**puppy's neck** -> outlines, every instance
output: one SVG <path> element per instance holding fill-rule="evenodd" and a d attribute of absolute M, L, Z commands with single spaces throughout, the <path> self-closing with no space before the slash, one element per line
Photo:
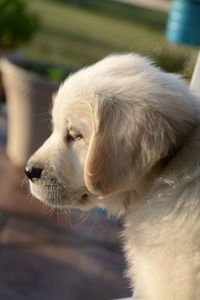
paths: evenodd
<path fill-rule="evenodd" d="M 179 152 L 182 148 L 184 144 L 180 144 L 182 145 L 174 149 L 170 152 L 168 156 L 163 158 L 159 161 L 149 170 L 147 174 L 140 179 L 137 183 L 137 185 L 135 189 L 135 194 L 137 195 L 138 199 L 140 199 L 148 195 L 149 191 L 150 192 L 154 185 L 155 180 L 156 180 L 167 167 L 167 166 L 170 162 Z"/>
<path fill-rule="evenodd" d="M 138 181 L 136 187 L 133 189 L 135 190 L 130 192 L 133 193 L 134 191 L 135 197 L 133 198 L 138 198 L 135 200 L 140 200 L 140 199 L 145 197 L 150 192 L 154 185 L 155 180 L 159 177 L 163 170 L 163 163 L 162 161 L 158 161 L 149 171 L 149 172 Z"/>

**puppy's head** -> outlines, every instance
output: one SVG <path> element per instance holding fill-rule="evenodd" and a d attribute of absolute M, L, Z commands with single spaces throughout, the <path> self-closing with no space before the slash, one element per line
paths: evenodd
<path fill-rule="evenodd" d="M 69 207 L 90 208 L 99 204 L 102 198 L 106 198 L 108 202 L 113 196 L 136 190 L 138 183 L 155 165 L 181 145 L 191 130 L 192 126 L 191 122 L 195 115 L 195 108 L 189 102 L 190 96 L 182 81 L 172 75 L 166 74 L 152 66 L 148 60 L 132 54 L 110 56 L 94 65 L 81 70 L 68 78 L 60 88 L 54 99 L 52 115 L 53 131 L 50 137 L 29 160 L 26 169 L 26 173 L 30 180 L 31 193 L 41 200 L 51 205 Z"/>

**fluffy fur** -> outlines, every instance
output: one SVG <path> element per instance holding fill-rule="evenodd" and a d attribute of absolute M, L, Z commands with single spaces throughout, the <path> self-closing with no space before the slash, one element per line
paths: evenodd
<path fill-rule="evenodd" d="M 87 210 L 97 205 L 106 208 L 111 215 L 125 215 L 125 222 L 123 236 L 125 251 L 129 267 L 128 272 L 134 291 L 134 299 L 147 300 L 200 300 L 200 160 L 199 156 L 200 140 L 199 124 L 200 102 L 191 93 L 185 83 L 176 75 L 166 73 L 157 68 L 147 59 L 135 54 L 112 55 L 91 66 L 85 68 L 72 75 L 64 82 L 55 96 L 52 114 L 53 130 L 52 135 L 30 159 L 29 165 L 43 169 L 41 179 L 33 178 L 31 184 L 31 192 L 38 198 L 51 205 L 63 207 L 75 207 Z"/>

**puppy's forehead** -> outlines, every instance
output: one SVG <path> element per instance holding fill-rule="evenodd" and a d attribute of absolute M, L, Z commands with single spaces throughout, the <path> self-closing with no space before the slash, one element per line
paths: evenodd
<path fill-rule="evenodd" d="M 52 114 L 52 120 L 55 127 L 60 130 L 67 126 L 67 124 L 72 123 L 75 127 L 76 125 L 81 126 L 80 124 L 86 123 L 89 125 L 91 118 L 91 97 L 89 97 L 88 92 L 84 88 L 77 84 L 69 78 L 64 83 L 59 89 L 57 94 L 54 99 Z"/>

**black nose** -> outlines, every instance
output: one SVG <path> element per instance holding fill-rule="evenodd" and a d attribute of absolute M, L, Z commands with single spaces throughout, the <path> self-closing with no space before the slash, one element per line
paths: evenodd
<path fill-rule="evenodd" d="M 27 177 L 31 180 L 35 178 L 35 179 L 39 179 L 41 176 L 43 169 L 41 168 L 35 167 L 29 164 L 28 163 L 25 169 L 25 173 Z"/>

